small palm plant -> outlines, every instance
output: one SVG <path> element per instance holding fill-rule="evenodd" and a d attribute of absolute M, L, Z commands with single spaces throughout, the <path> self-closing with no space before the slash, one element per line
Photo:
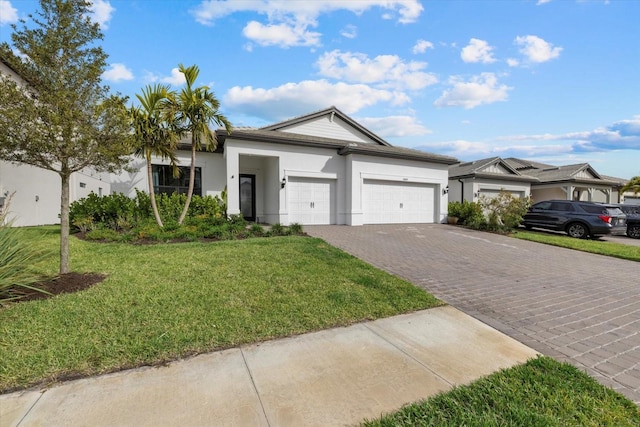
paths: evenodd
<path fill-rule="evenodd" d="M 26 245 L 24 241 L 20 239 L 20 230 L 16 228 L 12 227 L 12 221 L 7 221 L 8 209 L 13 193 L 7 197 L 3 206 L 0 210 L 0 306 L 14 300 L 21 298 L 26 291 L 32 290 L 49 293 L 45 291 L 37 288 L 34 284 L 42 279 L 41 275 L 33 271 L 32 266 L 35 263 L 43 259 L 47 254 L 33 249 Z"/>

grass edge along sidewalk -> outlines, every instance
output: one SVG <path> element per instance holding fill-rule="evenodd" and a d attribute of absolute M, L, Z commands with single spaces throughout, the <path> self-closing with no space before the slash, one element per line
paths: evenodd
<path fill-rule="evenodd" d="M 470 383 L 436 395 L 428 399 L 405 406 L 399 410 L 374 420 L 366 420 L 360 427 L 443 426 L 538 426 L 542 427 L 555 426 L 602 426 L 631 427 L 640 425 L 640 408 L 620 394 L 600 384 L 585 373 L 567 363 L 561 363 L 547 357 L 542 356 L 523 364 L 505 369 Z"/>
<path fill-rule="evenodd" d="M 17 303 L 0 310 L 0 391 L 5 392 L 61 380 L 105 373 L 139 366 L 159 364 L 196 354 L 385 317 L 442 305 L 437 299 L 404 280 L 377 269 L 317 238 L 292 236 L 206 243 L 197 242 L 173 244 L 133 245 L 122 243 L 94 243 L 72 239 L 72 265 L 75 271 L 105 273 L 109 278 L 85 291 L 57 296 L 45 300 Z M 24 229 L 24 238 L 43 248 L 55 247 L 58 235 L 50 228 Z M 55 275 L 56 259 L 52 257 L 36 267 L 44 273 Z"/>

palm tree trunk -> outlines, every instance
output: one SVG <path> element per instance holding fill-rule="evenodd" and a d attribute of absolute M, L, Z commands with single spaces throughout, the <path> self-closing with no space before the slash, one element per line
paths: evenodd
<path fill-rule="evenodd" d="M 147 172 L 148 176 L 149 190 L 150 200 L 154 217 L 159 227 L 163 228 L 163 223 L 159 214 L 159 213 L 156 201 L 153 180 L 152 168 L 150 152 L 147 155 Z"/>
<path fill-rule="evenodd" d="M 178 221 L 178 224 L 182 224 L 187 214 L 193 193 L 195 178 L 195 167 L 196 145 L 192 140 L 191 160 L 190 171 L 189 184 L 186 202 L 182 212 Z"/>

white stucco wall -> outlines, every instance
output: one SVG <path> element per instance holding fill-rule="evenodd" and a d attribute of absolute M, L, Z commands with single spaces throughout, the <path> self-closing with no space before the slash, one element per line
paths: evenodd
<path fill-rule="evenodd" d="M 213 196 L 218 195 L 224 190 L 226 171 L 224 159 L 222 154 L 206 152 L 197 152 L 195 166 L 201 168 L 201 172 L 203 195 L 209 195 Z M 146 162 L 139 158 L 131 157 L 130 166 L 135 170 L 132 172 L 123 171 L 118 174 L 112 174 L 110 178 L 111 182 L 111 191 L 114 193 L 123 193 L 131 197 L 135 197 L 135 190 L 137 189 L 141 191 L 148 192 L 149 187 L 147 175 Z M 186 167 L 190 166 L 190 151 L 181 150 L 177 152 L 178 164 Z M 170 161 L 157 157 L 152 157 L 152 164 L 157 165 L 169 165 Z"/>
<path fill-rule="evenodd" d="M 15 226 L 29 226 L 51 224 L 59 224 L 61 188 L 61 181 L 59 175 L 54 172 L 28 165 L 18 165 L 0 161 L 0 196 L 7 194 L 15 193 L 10 206 L 9 219 L 13 218 Z M 91 192 L 104 195 L 110 194 L 109 174 L 97 173 L 88 168 L 82 171 L 72 174 L 70 181 L 70 203 L 86 196 Z"/>

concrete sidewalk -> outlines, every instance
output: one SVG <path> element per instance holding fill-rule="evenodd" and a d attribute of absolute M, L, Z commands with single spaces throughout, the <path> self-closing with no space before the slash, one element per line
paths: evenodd
<path fill-rule="evenodd" d="M 500 369 L 524 362 L 538 353 L 452 307 L 448 306 L 380 320 L 206 354 L 172 363 L 168 366 L 142 368 L 63 383 L 43 391 L 30 390 L 0 396 L 0 426 L 311 426 L 354 425 L 366 418 L 372 418 L 458 385 L 467 383 Z"/>

